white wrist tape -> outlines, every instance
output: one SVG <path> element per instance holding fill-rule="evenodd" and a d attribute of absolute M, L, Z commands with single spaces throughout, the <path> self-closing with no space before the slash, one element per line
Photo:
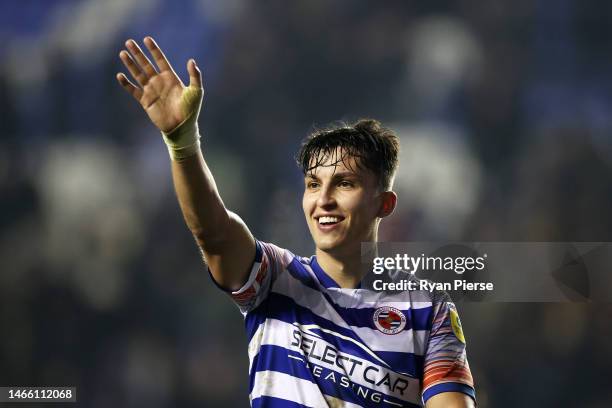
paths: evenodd
<path fill-rule="evenodd" d="M 180 161 L 197 153 L 200 148 L 200 137 L 197 120 L 202 100 L 202 89 L 190 86 L 184 90 L 181 103 L 186 119 L 175 128 L 168 132 L 162 132 L 162 136 L 167 146 L 170 156 L 173 161 Z"/>

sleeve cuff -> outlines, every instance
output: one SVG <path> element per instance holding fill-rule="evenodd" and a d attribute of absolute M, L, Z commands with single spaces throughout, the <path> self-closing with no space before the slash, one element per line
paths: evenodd
<path fill-rule="evenodd" d="M 462 383 L 450 382 L 446 382 L 433 385 L 423 392 L 423 401 L 424 403 L 429 399 L 435 395 L 446 392 L 459 392 L 470 396 L 475 402 L 476 398 L 474 388 L 468 385 Z"/>
<path fill-rule="evenodd" d="M 255 279 L 260 265 L 262 261 L 263 255 L 261 244 L 258 240 L 255 240 L 256 246 L 256 251 L 254 260 L 247 280 L 245 284 L 239 289 L 235 291 L 229 289 L 221 285 L 217 282 L 212 274 L 210 269 L 207 264 L 207 270 L 209 274 L 210 278 L 216 287 L 225 292 L 231 295 L 234 295 L 242 293 L 250 287 Z"/>

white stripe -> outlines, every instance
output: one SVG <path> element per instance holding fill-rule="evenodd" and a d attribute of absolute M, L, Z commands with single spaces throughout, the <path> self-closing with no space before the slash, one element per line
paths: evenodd
<path fill-rule="evenodd" d="M 426 343 L 429 333 L 427 330 L 404 330 L 399 333 L 392 335 L 385 334 L 377 330 L 364 327 L 357 327 L 351 326 L 351 328 L 371 349 L 376 351 L 399 352 L 404 352 L 411 353 L 422 356 L 425 355 L 426 347 Z"/>
<path fill-rule="evenodd" d="M 387 399 L 383 399 L 383 402 L 397 406 L 401 406 L 399 407 L 403 406 L 401 404 L 386 400 Z"/>
<path fill-rule="evenodd" d="M 250 364 L 259 351 L 259 349 L 262 344 L 264 329 L 265 324 L 266 326 L 267 319 L 264 323 L 259 325 L 256 331 L 249 342 L 248 349 L 248 353 Z"/>
<path fill-rule="evenodd" d="M 253 391 L 250 396 L 251 402 L 256 399 L 262 396 L 267 396 L 279 398 L 295 402 L 304 405 L 312 407 L 325 407 L 327 404 L 318 386 L 312 382 L 294 377 L 287 374 L 273 371 L 262 371 L 255 374 Z"/>
<path fill-rule="evenodd" d="M 404 292 L 393 294 L 365 289 L 356 289 L 328 288 L 327 292 L 331 299 L 339 306 L 346 308 L 354 308 L 358 309 L 365 308 L 376 308 L 384 306 L 394 307 L 401 310 L 420 309 L 431 307 L 432 301 L 412 301 L 409 299 L 413 298 L 413 292 Z M 423 295 L 417 298 L 422 299 Z"/>
<path fill-rule="evenodd" d="M 378 351 L 405 352 L 420 355 L 425 355 L 425 344 L 429 331 L 427 330 L 418 330 L 408 329 L 394 335 L 387 335 L 375 329 L 364 327 L 359 327 L 349 326 L 323 296 L 320 292 L 312 289 L 303 284 L 288 273 L 283 280 L 280 276 L 272 288 L 273 292 L 287 296 L 293 299 L 297 304 L 310 310 L 316 315 L 331 321 L 341 327 L 354 331 L 366 344 L 372 350 Z"/>
<path fill-rule="evenodd" d="M 307 333 L 315 337 L 320 338 L 320 336 L 313 332 L 313 329 L 318 329 L 327 333 L 345 340 L 348 338 L 334 331 L 321 328 L 316 325 L 306 325 L 290 324 L 280 320 L 268 318 L 265 323 L 260 325 L 249 343 L 248 349 L 249 351 L 249 359 L 252 361 L 262 345 L 273 345 L 296 351 L 303 355 L 303 350 L 290 344 L 295 343 L 295 339 L 293 334 L 296 329 Z M 361 344 L 351 339 L 350 340 L 355 344 L 381 363 L 381 367 L 390 368 L 385 362 Z M 363 362 L 368 361 L 357 357 L 353 357 Z M 329 344 L 322 339 L 321 343 Z M 376 364 L 374 363 L 368 362 L 368 364 Z M 265 330 L 262 328 L 266 326 Z"/>

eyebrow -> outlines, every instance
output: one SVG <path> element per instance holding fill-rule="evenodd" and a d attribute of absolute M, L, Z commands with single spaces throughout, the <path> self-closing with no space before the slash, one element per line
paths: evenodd
<path fill-rule="evenodd" d="M 361 178 L 357 173 L 353 172 L 345 171 L 341 171 L 343 172 L 337 172 L 333 174 L 332 179 L 337 180 L 335 179 L 348 178 L 354 178 L 361 179 Z M 305 178 L 309 178 L 315 180 L 319 180 L 319 178 L 315 175 L 311 173 L 305 176 Z"/>

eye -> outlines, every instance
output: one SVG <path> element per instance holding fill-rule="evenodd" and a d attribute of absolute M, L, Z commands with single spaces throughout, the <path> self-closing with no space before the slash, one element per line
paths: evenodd
<path fill-rule="evenodd" d="M 344 188 L 350 188 L 354 186 L 354 185 L 351 181 L 345 180 L 341 180 L 338 184 L 339 187 Z"/>
<path fill-rule="evenodd" d="M 314 181 L 309 181 L 306 183 L 306 187 L 309 189 L 314 189 L 318 188 L 320 184 L 318 182 Z"/>

